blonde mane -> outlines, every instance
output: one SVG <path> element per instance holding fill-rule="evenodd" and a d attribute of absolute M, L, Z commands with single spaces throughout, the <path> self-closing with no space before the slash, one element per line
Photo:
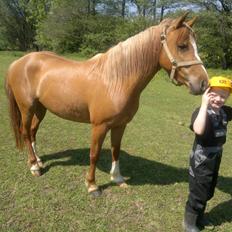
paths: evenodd
<path fill-rule="evenodd" d="M 155 26 L 153 26 L 138 34 L 132 37 L 131 37 L 108 50 L 107 52 L 96 56 L 95 63 L 92 67 L 91 73 L 99 73 L 98 77 L 95 75 L 90 75 L 98 78 L 103 78 L 105 84 L 109 87 L 111 91 L 114 89 L 120 89 L 124 82 L 141 78 L 145 78 L 154 74 L 158 67 L 159 54 L 161 49 L 160 36 L 162 29 L 167 23 L 167 21 Z"/>

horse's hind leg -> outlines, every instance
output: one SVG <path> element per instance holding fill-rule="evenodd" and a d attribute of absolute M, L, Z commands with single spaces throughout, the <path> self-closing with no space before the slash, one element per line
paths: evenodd
<path fill-rule="evenodd" d="M 22 133 L 24 140 L 25 143 L 28 148 L 29 153 L 28 154 L 28 164 L 30 168 L 31 173 L 35 176 L 39 176 L 41 175 L 40 168 L 38 164 L 36 156 L 32 146 L 31 135 L 31 130 L 30 132 L 32 120 L 34 114 L 33 111 L 33 107 L 29 107 L 31 108 L 26 108 L 23 110 L 21 110 L 22 120 Z"/>
<path fill-rule="evenodd" d="M 106 134 L 108 130 L 106 126 L 107 125 L 96 125 L 98 126 L 93 125 L 92 130 L 91 138 L 90 157 L 90 168 L 86 178 L 86 185 L 88 189 L 88 193 L 95 197 L 100 195 L 101 193 L 98 187 L 95 182 L 95 175 L 96 165 L 99 158 L 101 148 Z"/>
<path fill-rule="evenodd" d="M 122 126 L 114 128 L 111 129 L 111 144 L 112 162 L 112 167 L 110 172 L 111 176 L 111 181 L 121 186 L 126 186 L 126 184 L 120 172 L 119 163 L 119 157 L 121 144 L 121 140 L 125 130 L 126 126 L 127 125 L 122 125 Z"/>
<path fill-rule="evenodd" d="M 38 164 L 41 169 L 43 166 L 43 164 L 41 160 L 37 154 L 36 147 L 36 134 L 38 130 L 40 124 L 44 117 L 46 113 L 46 109 L 41 103 L 37 103 L 36 110 L 34 111 L 36 111 L 33 116 L 30 130 L 31 140 L 32 147 L 36 157 L 37 161 Z"/>

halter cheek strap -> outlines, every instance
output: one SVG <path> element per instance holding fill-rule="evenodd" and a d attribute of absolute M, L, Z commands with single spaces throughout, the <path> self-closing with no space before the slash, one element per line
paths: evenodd
<path fill-rule="evenodd" d="M 167 44 L 167 40 L 166 31 L 167 27 L 164 27 L 162 32 L 161 35 L 161 42 L 166 53 L 172 65 L 171 73 L 170 74 L 170 78 L 172 82 L 176 85 L 180 85 L 180 84 L 175 78 L 175 73 L 177 68 L 181 67 L 185 67 L 194 65 L 203 64 L 202 61 L 198 60 L 182 61 L 177 61 L 172 55 L 169 49 Z M 185 23 L 182 24 L 187 27 L 189 30 L 193 32 L 193 29 L 190 27 Z"/>

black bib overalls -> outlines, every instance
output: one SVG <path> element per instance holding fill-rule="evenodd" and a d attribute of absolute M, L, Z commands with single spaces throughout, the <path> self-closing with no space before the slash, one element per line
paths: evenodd
<path fill-rule="evenodd" d="M 199 139 L 195 139 L 194 145 L 190 155 L 189 180 L 189 193 L 188 200 L 186 204 L 186 210 L 192 213 L 196 214 L 200 214 L 204 212 L 206 205 L 207 201 L 213 197 L 218 176 L 222 153 L 222 144 L 219 142 L 214 144 L 215 146 L 205 144 Z M 213 114 L 211 110 L 208 110 L 208 119 L 210 127 L 210 133 L 215 141 L 221 141 L 225 142 L 227 127 L 227 117 L 224 111 L 221 108 L 220 115 Z"/>

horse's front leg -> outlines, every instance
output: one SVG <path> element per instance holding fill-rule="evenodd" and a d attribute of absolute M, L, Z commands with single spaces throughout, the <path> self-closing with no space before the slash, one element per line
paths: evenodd
<path fill-rule="evenodd" d="M 107 125 L 96 125 L 98 126 L 93 125 L 92 128 L 91 138 L 90 157 L 90 168 L 86 178 L 86 185 L 88 189 L 88 193 L 95 197 L 96 197 L 102 194 L 95 182 L 95 175 L 96 165 L 99 158 L 101 148 L 105 137 L 108 130 L 106 126 Z"/>
<path fill-rule="evenodd" d="M 111 144 L 112 162 L 112 167 L 110 172 L 111 176 L 111 181 L 112 181 L 122 187 L 127 186 L 122 175 L 121 176 L 119 165 L 119 158 L 121 143 L 122 136 L 123 136 L 126 125 L 122 125 L 122 126 L 114 128 L 111 129 Z"/>

